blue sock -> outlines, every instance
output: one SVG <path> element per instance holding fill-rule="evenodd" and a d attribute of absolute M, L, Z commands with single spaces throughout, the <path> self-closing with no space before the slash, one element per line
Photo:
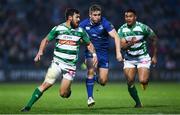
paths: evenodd
<path fill-rule="evenodd" d="M 93 97 L 93 91 L 94 83 L 94 79 L 90 79 L 88 77 L 86 80 L 86 86 L 88 97 L 89 99 L 89 97 Z"/>

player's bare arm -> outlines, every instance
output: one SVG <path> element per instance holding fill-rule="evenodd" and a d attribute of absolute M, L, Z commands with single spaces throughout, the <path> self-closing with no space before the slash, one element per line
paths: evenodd
<path fill-rule="evenodd" d="M 48 40 L 46 36 L 41 42 L 40 45 L 39 50 L 35 58 L 34 59 L 35 63 L 36 62 L 40 61 L 41 57 L 42 56 L 45 49 L 49 41 Z"/>
<path fill-rule="evenodd" d="M 126 41 L 128 40 L 122 39 L 120 40 L 121 46 L 121 47 L 123 50 L 127 50 L 129 47 L 133 45 L 132 43 L 128 42 Z"/>
<path fill-rule="evenodd" d="M 151 37 L 153 50 L 152 58 L 151 62 L 152 60 L 152 64 L 157 64 L 157 40 L 158 40 L 157 36 L 153 36 Z"/>
<path fill-rule="evenodd" d="M 120 39 L 115 29 L 113 29 L 113 30 L 109 32 L 109 34 L 113 39 L 114 37 L 115 42 L 116 52 L 116 58 L 118 61 L 122 61 L 123 59 L 121 53 L 121 48 Z"/>
<path fill-rule="evenodd" d="M 93 66 L 95 66 L 96 67 L 98 62 L 96 52 L 94 47 L 92 43 L 91 42 L 87 45 L 87 49 L 92 53 L 93 59 Z"/>
<path fill-rule="evenodd" d="M 140 40 L 136 40 L 136 37 L 131 37 L 133 38 L 129 41 L 125 40 L 127 39 L 122 39 L 120 40 L 121 46 L 122 49 L 127 50 L 128 48 L 136 43 L 140 42 Z"/>

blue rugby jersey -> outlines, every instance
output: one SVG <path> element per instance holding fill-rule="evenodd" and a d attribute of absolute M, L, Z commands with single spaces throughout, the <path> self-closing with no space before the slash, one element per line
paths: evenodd
<path fill-rule="evenodd" d="M 85 29 L 89 36 L 91 41 L 93 44 L 97 52 L 99 50 L 104 51 L 108 50 L 109 44 L 109 36 L 108 32 L 110 32 L 113 28 L 114 30 L 114 26 L 107 20 L 105 19 L 107 18 L 102 17 L 101 21 L 97 24 L 92 24 L 91 20 L 88 18 L 82 21 L 79 26 Z"/>

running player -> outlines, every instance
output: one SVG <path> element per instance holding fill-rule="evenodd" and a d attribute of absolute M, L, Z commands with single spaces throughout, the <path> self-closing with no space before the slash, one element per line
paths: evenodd
<path fill-rule="evenodd" d="M 101 6 L 95 4 L 89 7 L 89 18 L 86 19 L 81 22 L 80 25 L 83 29 L 84 28 L 90 37 L 90 39 L 94 46 L 97 53 L 98 61 L 98 65 L 97 67 L 93 66 L 92 59 L 93 55 L 86 50 L 85 54 L 86 58 L 86 62 L 88 70 L 86 82 L 87 93 L 88 95 L 88 100 L 87 102 L 88 106 L 91 106 L 95 104 L 95 102 L 93 96 L 93 91 L 94 81 L 97 80 L 100 84 L 104 86 L 107 82 L 108 78 L 109 64 L 108 53 L 109 43 L 109 39 L 110 37 L 114 38 L 115 42 L 116 50 L 116 57 L 118 61 L 122 61 L 122 58 L 120 48 L 120 42 L 119 37 L 114 27 L 106 18 L 101 16 L 102 14 Z M 99 76 L 98 78 L 96 77 Z"/>
<path fill-rule="evenodd" d="M 127 80 L 128 89 L 129 93 L 134 100 L 136 104 L 135 103 L 135 107 L 142 107 L 142 104 L 140 100 L 134 83 L 135 81 L 136 67 L 137 69 L 138 77 L 143 89 L 145 90 L 148 84 L 149 75 L 150 71 L 150 65 L 152 64 L 156 64 L 157 62 L 157 37 L 151 28 L 150 28 L 146 25 L 140 22 L 136 21 L 137 18 L 135 10 L 131 9 L 127 9 L 129 10 L 125 11 L 125 19 L 126 23 L 119 28 L 118 33 L 121 39 L 121 45 L 125 52 L 124 59 L 124 73 Z M 148 39 L 152 41 L 152 47 L 153 51 L 152 56 L 151 58 L 149 54 L 148 55 L 147 42 Z"/>
<path fill-rule="evenodd" d="M 48 43 L 53 40 L 57 40 L 56 41 L 54 52 L 53 60 L 48 70 L 43 83 L 38 87 L 37 87 L 33 93 L 31 98 L 27 104 L 21 111 L 24 112 L 29 111 L 34 103 L 40 98 L 45 91 L 53 85 L 58 76 L 63 76 L 61 83 L 61 86 L 59 92 L 61 97 L 66 98 L 70 97 L 71 93 L 71 83 L 73 79 L 75 76 L 76 67 L 76 63 L 78 59 L 78 54 L 80 43 L 85 43 L 87 46 L 88 51 L 92 52 L 93 58 L 93 64 L 96 65 L 97 63 L 97 59 L 94 47 L 90 41 L 88 35 L 83 28 L 78 27 L 80 19 L 80 15 L 78 10 L 74 9 L 67 9 L 65 14 L 66 18 L 66 22 L 57 26 L 54 27 L 50 32 L 41 42 L 39 50 L 34 60 L 35 62 L 40 61 L 44 51 Z"/>

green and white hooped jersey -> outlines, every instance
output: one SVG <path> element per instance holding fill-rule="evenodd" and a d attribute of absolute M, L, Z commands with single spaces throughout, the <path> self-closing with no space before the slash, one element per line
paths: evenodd
<path fill-rule="evenodd" d="M 56 40 L 54 52 L 54 60 L 56 60 L 64 63 L 68 65 L 75 66 L 78 59 L 78 55 L 80 44 L 84 43 L 85 44 L 89 44 L 90 42 L 88 34 L 81 28 L 79 27 L 75 29 L 67 27 L 65 23 L 59 25 L 54 27 L 49 33 L 48 36 L 48 40 L 50 41 L 55 39 Z"/>
<path fill-rule="evenodd" d="M 126 57 L 131 58 L 129 57 L 134 58 L 140 58 L 145 56 L 146 58 L 147 54 L 149 56 L 147 49 L 147 46 L 146 41 L 147 43 L 147 38 L 155 35 L 155 34 L 151 28 L 144 24 L 140 22 L 136 22 L 132 27 L 128 27 L 126 22 L 124 25 L 123 25 L 118 29 L 118 33 L 120 37 L 120 39 L 125 39 L 127 41 L 131 41 L 132 37 L 137 37 L 135 38 L 141 42 L 136 43 L 126 50 Z"/>

